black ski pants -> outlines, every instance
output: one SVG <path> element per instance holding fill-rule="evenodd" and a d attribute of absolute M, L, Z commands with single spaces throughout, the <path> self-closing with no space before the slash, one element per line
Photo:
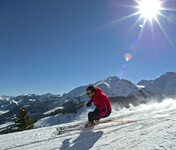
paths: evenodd
<path fill-rule="evenodd" d="M 100 120 L 100 117 L 98 115 L 101 111 L 100 112 L 97 108 L 93 111 L 88 113 L 88 119 L 90 123 L 91 121 L 91 123 L 95 120 Z M 111 112 L 108 106 L 107 105 L 106 103 L 107 108 L 107 112 L 104 116 L 103 118 L 105 118 L 109 116 Z"/>

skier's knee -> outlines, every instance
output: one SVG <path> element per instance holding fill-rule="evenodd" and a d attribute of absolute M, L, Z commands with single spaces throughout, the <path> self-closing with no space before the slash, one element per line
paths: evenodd
<path fill-rule="evenodd" d="M 88 115 L 90 118 L 92 116 L 93 112 L 89 112 Z"/>

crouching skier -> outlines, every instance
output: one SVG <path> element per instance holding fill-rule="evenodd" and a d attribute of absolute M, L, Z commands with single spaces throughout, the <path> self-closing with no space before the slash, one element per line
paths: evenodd
<path fill-rule="evenodd" d="M 105 118 L 109 116 L 111 114 L 111 110 L 112 111 L 110 102 L 107 96 L 102 91 L 100 88 L 96 87 L 93 85 L 89 85 L 87 89 L 86 88 L 86 92 L 89 98 L 91 98 L 89 102 L 87 103 L 87 107 L 90 107 L 92 103 L 93 102 L 96 107 L 94 111 L 93 112 L 89 112 L 88 115 L 88 123 L 84 126 L 87 127 L 92 126 L 99 122 L 99 121 L 101 118 Z"/>

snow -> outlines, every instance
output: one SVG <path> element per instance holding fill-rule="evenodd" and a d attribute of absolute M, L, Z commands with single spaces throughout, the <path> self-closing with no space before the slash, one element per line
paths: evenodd
<path fill-rule="evenodd" d="M 6 96 L 2 95 L 4 96 L 0 96 L 0 100 L 5 100 L 9 101 L 13 96 Z"/>
<path fill-rule="evenodd" d="M 146 87 L 143 85 L 135 85 L 140 89 L 142 89 Z"/>
<path fill-rule="evenodd" d="M 4 114 L 10 111 L 8 110 L 4 111 L 0 111 L 0 115 Z"/>
<path fill-rule="evenodd" d="M 23 103 L 23 99 L 19 99 L 18 102 L 19 105 L 22 101 Z M 24 94 L 25 96 L 27 95 L 25 94 Z"/>
<path fill-rule="evenodd" d="M 14 104 L 19 105 L 18 102 L 17 102 L 13 99 L 12 98 L 12 103 L 16 103 Z"/>
<path fill-rule="evenodd" d="M 33 102 L 37 100 L 34 99 L 29 99 L 29 101 Z"/>
<path fill-rule="evenodd" d="M 49 114 L 58 110 L 60 110 L 64 108 L 65 107 L 60 106 L 62 107 L 57 107 L 42 114 L 46 114 L 44 115 Z"/>
<path fill-rule="evenodd" d="M 138 91 L 139 89 L 136 85 L 129 81 L 128 80 L 120 79 L 116 76 L 112 76 L 114 77 L 109 77 L 97 82 L 96 84 L 95 82 L 95 86 L 100 87 L 105 94 L 109 97 L 121 96 L 125 96 L 125 97 L 131 93 L 131 92 Z"/>
<path fill-rule="evenodd" d="M 73 113 L 59 114 L 47 117 L 41 119 L 35 123 L 35 127 L 39 128 L 40 127 L 45 127 L 53 125 L 62 124 L 70 122 L 74 122 L 78 120 L 82 120 L 86 121 L 87 118 L 86 113 L 87 115 L 87 111 L 83 111 L 85 110 L 85 106 L 84 108 L 77 111 L 77 113 Z M 87 110 L 91 110 L 93 109 L 89 109 Z"/>
<path fill-rule="evenodd" d="M 14 122 L 7 122 L 4 124 L 0 125 L 0 131 L 3 130 L 5 129 L 3 128 L 7 128 L 7 127 L 14 124 Z"/>
<path fill-rule="evenodd" d="M 115 106 L 113 106 L 113 111 L 111 115 L 108 119 L 117 120 L 139 120 L 136 122 L 129 123 L 111 122 L 97 125 L 91 128 L 69 132 L 61 135 L 56 135 L 56 127 L 69 125 L 72 124 L 82 123 L 85 121 L 78 120 L 87 117 L 85 111 L 81 116 L 77 121 L 72 122 L 62 125 L 57 125 L 53 126 L 34 129 L 26 131 L 0 135 L 0 149 L 3 150 L 7 149 L 16 150 L 41 150 L 39 149 L 52 150 L 56 149 L 65 150 L 86 150 L 90 149 L 95 150 L 122 150 L 120 149 L 129 150 L 144 150 L 165 149 L 169 150 L 171 149 L 176 150 L 176 143 L 175 145 L 176 138 L 176 100 L 172 99 L 166 99 L 160 103 L 156 102 L 152 102 L 147 104 L 142 104 L 135 107 L 131 105 L 129 109 L 125 108 L 118 111 L 115 110 Z"/>

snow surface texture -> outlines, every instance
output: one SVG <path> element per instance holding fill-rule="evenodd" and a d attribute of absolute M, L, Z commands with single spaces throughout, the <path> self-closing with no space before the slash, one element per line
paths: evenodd
<path fill-rule="evenodd" d="M 131 105 L 129 109 L 124 108 L 119 111 L 115 111 L 115 108 L 113 108 L 113 112 L 108 119 L 117 120 L 139 120 L 136 122 L 129 123 L 111 122 L 102 124 L 92 127 L 80 130 L 74 131 L 59 135 L 56 135 L 56 127 L 71 125 L 79 123 L 83 123 L 82 118 L 85 118 L 86 113 L 82 114 L 79 120 L 69 123 L 62 125 L 58 125 L 30 130 L 21 132 L 0 135 L 0 149 L 3 150 L 56 150 L 86 150 L 90 149 L 95 150 L 123 150 L 121 149 L 130 150 L 161 150 L 159 149 L 175 150 L 176 148 L 176 111 L 176 100 L 172 99 L 167 99 L 159 103 L 155 102 L 147 104 L 142 104 L 135 107 Z"/>

